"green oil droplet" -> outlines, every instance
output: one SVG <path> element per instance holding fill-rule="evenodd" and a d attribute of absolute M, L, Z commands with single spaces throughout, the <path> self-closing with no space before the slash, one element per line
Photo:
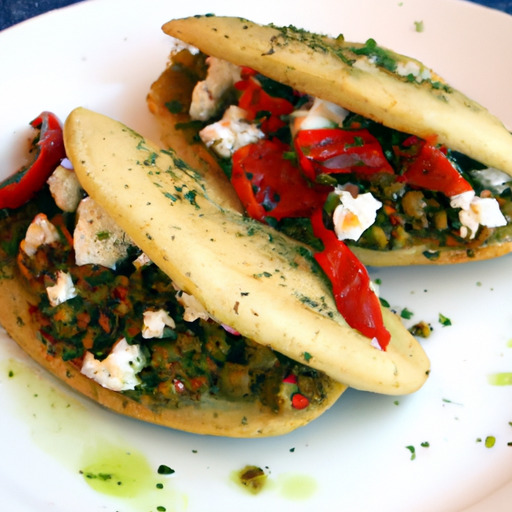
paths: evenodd
<path fill-rule="evenodd" d="M 493 436 L 487 436 L 485 440 L 485 446 L 488 448 L 493 448 L 496 442 L 496 438 Z"/>
<path fill-rule="evenodd" d="M 30 430 L 31 439 L 40 449 L 64 462 L 68 468 L 72 468 L 76 461 L 76 454 L 80 453 L 80 449 L 84 443 L 83 438 L 77 438 L 76 432 L 80 431 L 80 426 L 88 425 L 87 412 L 82 403 L 71 395 L 60 390 L 51 376 L 38 369 L 15 359 L 9 359 L 1 362 L 2 371 L 9 375 L 9 395 L 12 399 L 12 407 L 8 412 L 13 412 L 25 422 Z"/>
<path fill-rule="evenodd" d="M 288 500 L 297 501 L 308 500 L 314 495 L 318 487 L 316 480 L 312 477 L 308 475 L 298 474 L 283 474 L 278 477 L 276 482 L 281 495 Z"/>
<path fill-rule="evenodd" d="M 144 491 L 156 486 L 154 473 L 143 455 L 119 446 L 108 446 L 104 444 L 86 453 L 80 472 L 89 486 L 98 492 L 109 495 L 125 498 L 132 498 Z"/>
<path fill-rule="evenodd" d="M 503 372 L 499 373 L 492 374 L 488 377 L 488 381 L 491 385 L 500 386 L 507 386 L 512 385 L 512 372 Z"/>
<path fill-rule="evenodd" d="M 156 468 L 152 468 L 145 456 L 128 444 L 122 445 L 118 430 L 113 427 L 108 420 L 96 416 L 94 406 L 91 410 L 72 394 L 63 390 L 51 376 L 27 363 L 14 359 L 0 361 L 0 371 L 8 377 L 9 393 L 13 400 L 12 406 L 4 405 L 11 413 L 15 413 L 29 427 L 34 447 L 42 450 L 60 462 L 64 468 L 83 479 L 93 491 L 123 500 L 121 509 L 136 512 L 143 510 L 156 510 L 158 506 L 177 512 L 188 510 L 188 496 L 178 490 L 169 482 L 164 486 L 162 482 L 167 476 L 158 475 Z M 84 431 L 88 432 L 87 436 L 82 435 Z"/>
<path fill-rule="evenodd" d="M 162 476 L 149 463 L 145 456 L 141 453 L 121 445 L 114 445 L 103 439 L 93 448 L 84 452 L 79 472 L 87 484 L 95 491 L 102 494 L 125 500 L 125 505 L 129 504 L 135 512 L 143 510 L 183 512 L 188 509 L 188 496 L 177 490 L 170 481 L 164 485 L 162 481 Z"/>

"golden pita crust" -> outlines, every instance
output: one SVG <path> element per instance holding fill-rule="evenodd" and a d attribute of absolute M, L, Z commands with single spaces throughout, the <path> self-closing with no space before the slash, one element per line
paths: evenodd
<path fill-rule="evenodd" d="M 512 135 L 497 118 L 480 105 L 452 87 L 444 86 L 432 72 L 432 79 L 418 83 L 376 64 L 365 55 L 356 54 L 353 50 L 360 49 L 363 45 L 315 34 L 289 27 L 263 26 L 241 18 L 211 16 L 207 15 L 171 20 L 163 26 L 164 32 L 198 48 L 206 54 L 218 57 L 239 65 L 248 66 L 275 80 L 289 85 L 295 89 L 332 102 L 392 128 L 424 138 L 435 135 L 440 142 L 475 159 L 512 175 Z M 410 63 L 426 70 L 421 62 L 382 48 L 391 59 L 406 65 Z"/>
<path fill-rule="evenodd" d="M 381 309 L 385 324 L 393 337 L 386 351 L 377 350 L 365 336 L 351 328 L 337 310 L 329 285 L 312 267 L 308 248 L 265 225 L 244 217 L 237 212 L 220 208 L 211 198 L 204 179 L 170 151 L 164 151 L 120 123 L 83 108 L 77 108 L 66 119 L 64 134 L 67 153 L 84 188 L 112 217 L 147 255 L 182 289 L 196 297 L 213 317 L 258 343 L 269 346 L 292 359 L 303 362 L 352 387 L 381 393 L 402 394 L 413 392 L 423 385 L 428 375 L 430 364 L 425 352 L 396 315 L 386 308 Z"/>
<path fill-rule="evenodd" d="M 419 245 L 404 249 L 398 249 L 385 251 L 381 250 L 373 250 L 350 245 L 351 249 L 364 264 L 370 266 L 378 266 L 382 267 L 389 266 L 430 265 L 445 265 L 466 263 L 491 259 L 503 256 L 512 252 L 512 242 L 496 243 L 484 246 L 480 246 L 474 249 L 458 248 L 444 248 L 438 251 L 434 251 L 427 246 Z M 425 253 L 430 253 L 430 256 L 426 256 Z"/>
<path fill-rule="evenodd" d="M 40 341 L 38 336 L 39 326 L 29 312 L 30 307 L 37 305 L 37 299 L 32 295 L 23 279 L 18 273 L 14 263 L 8 265 L 4 263 L 2 270 L 3 276 L 0 280 L 0 323 L 15 342 L 35 361 L 71 388 L 101 405 L 115 412 L 144 421 L 176 429 L 199 434 L 244 438 L 282 435 L 308 423 L 319 416 L 334 404 L 346 387 L 326 377 L 321 378 L 326 391 L 326 397 L 321 404 L 311 404 L 307 409 L 297 410 L 286 406 L 278 415 L 258 403 L 241 402 L 211 399 L 202 401 L 196 405 L 187 405 L 177 408 L 164 408 L 151 403 L 150 396 L 142 403 L 122 394 L 105 388 L 80 373 L 80 369 L 72 363 L 49 354 L 45 345 Z"/>

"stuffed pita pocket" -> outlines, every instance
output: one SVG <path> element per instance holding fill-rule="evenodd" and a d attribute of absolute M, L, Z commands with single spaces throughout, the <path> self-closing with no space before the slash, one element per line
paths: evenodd
<path fill-rule="evenodd" d="M 2 210 L 0 225 L 0 324 L 29 356 L 70 387 L 111 410 L 137 419 L 200 434 L 236 437 L 258 437 L 284 434 L 310 422 L 332 406 L 346 388 L 323 373 L 252 341 L 215 321 L 193 297 L 182 290 L 147 257 L 92 198 L 85 194 L 67 160 L 60 165 L 64 152 L 53 158 L 45 148 L 37 164 L 22 170 L 3 185 L 22 184 L 24 189 L 11 188 L 7 197 L 17 205 Z M 28 198 L 25 176 L 33 178 L 36 171 L 40 178 L 42 168 L 51 173 L 46 187 L 31 190 L 32 200 L 20 206 Z M 56 133 L 62 130 L 53 125 L 50 146 L 55 147 Z M 36 136 L 37 141 L 46 140 L 45 134 Z"/>
<path fill-rule="evenodd" d="M 207 181 L 172 150 L 163 150 L 115 120 L 79 107 L 67 117 L 64 133 L 67 151 L 81 184 L 87 192 L 131 238 L 134 242 L 181 290 L 195 297 L 212 317 L 259 344 L 270 347 L 284 355 L 325 373 L 336 381 L 363 390 L 392 394 L 410 393 L 421 387 L 429 373 L 429 361 L 421 347 L 395 314 L 375 301 L 376 294 L 372 291 L 370 301 L 362 302 L 357 320 L 365 320 L 368 313 L 376 313 L 372 320 L 378 325 L 361 325 L 361 330 L 352 327 L 339 311 L 329 282 L 315 263 L 312 249 L 266 225 L 223 207 L 210 197 Z M 375 340 L 361 333 L 365 330 L 375 333 Z M 111 147 L 119 148 L 113 155 Z"/>
<path fill-rule="evenodd" d="M 325 364 L 327 345 L 293 340 L 296 333 L 286 327 L 306 310 L 314 326 L 328 325 L 333 333 L 332 342 L 342 341 L 335 351 L 346 354 L 346 359 L 335 371 L 363 389 L 396 394 L 413 392 L 424 383 L 430 367 L 422 348 L 389 311 L 384 314 L 386 326 L 392 334 L 389 350 L 366 368 L 361 364 L 382 352 L 341 320 L 324 296 L 329 293 L 328 284 L 317 276 L 297 285 L 311 270 L 306 248 L 254 222 L 251 228 L 244 217 L 211 199 L 218 192 L 170 150 L 162 150 L 120 123 L 80 108 L 67 118 L 64 133 L 66 151 L 77 172 L 70 171 L 69 164 L 59 166 L 49 180 L 52 199 L 44 189 L 28 204 L 8 213 L 3 231 L 10 240 L 3 267 L 5 279 L 1 279 L 2 325 L 29 355 L 67 384 L 106 407 L 132 417 L 195 433 L 240 437 L 254 437 L 283 434 L 308 423 L 330 407 L 348 386 L 317 367 Z M 279 287 L 271 317 L 265 303 Z M 277 332 L 259 324 L 269 320 L 279 325 Z M 284 279 L 289 279 L 291 292 L 281 293 Z M 282 273 L 278 284 L 269 270 Z M 284 312 L 299 307 L 289 320 Z M 233 262 L 231 249 L 242 259 Z M 245 278 L 249 287 L 239 288 Z"/>
<path fill-rule="evenodd" d="M 421 62 L 378 46 L 376 42 L 353 43 L 289 27 L 263 26 L 241 18 L 199 16 L 167 22 L 163 28 L 167 34 L 200 50 L 201 54 L 190 57 L 175 53 L 168 68 L 153 85 L 147 103 L 165 128 L 164 141 L 172 146 L 184 136 L 181 128 L 198 133 L 226 171 L 247 212 L 311 243 L 305 219 L 319 203 L 323 204 L 325 225 L 345 241 L 366 265 L 446 264 L 488 259 L 508 253 L 512 247 L 511 209 L 512 135 L 495 116 L 451 86 Z M 283 207 L 291 173 L 301 175 L 304 181 L 290 196 L 310 198 L 304 191 L 314 189 L 311 210 L 278 207 L 268 197 L 279 197 Z M 237 68 L 239 73 L 208 108 L 194 97 L 204 88 L 211 97 L 217 93 L 222 62 Z M 262 155 L 286 176 L 276 184 L 261 165 Z M 189 58 L 194 62 L 194 74 L 185 62 Z M 295 159 L 295 169 L 290 170 L 289 159 Z M 225 83 L 234 70 L 224 72 Z M 193 124 L 185 122 L 191 112 Z M 183 74 L 189 77 L 184 88 Z M 268 143 L 279 139 L 280 145 Z M 256 192 L 247 194 L 251 186 Z"/>

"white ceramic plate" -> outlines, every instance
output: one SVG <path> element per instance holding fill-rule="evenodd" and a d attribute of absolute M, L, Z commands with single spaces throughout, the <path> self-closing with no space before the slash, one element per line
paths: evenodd
<path fill-rule="evenodd" d="M 397 310 L 406 307 L 414 313 L 413 321 L 426 320 L 435 328 L 431 337 L 422 342 L 432 361 L 432 376 L 422 390 L 412 396 L 396 398 L 349 391 L 331 410 L 314 423 L 284 437 L 255 440 L 235 440 L 197 436 L 148 425 L 110 413 L 82 399 L 33 365 L 5 335 L 0 341 L 0 501 L 5 509 L 18 511 L 155 511 L 162 506 L 168 511 L 283 510 L 408 511 L 509 511 L 512 495 L 512 387 L 489 384 L 490 375 L 512 371 L 512 310 L 510 258 L 450 268 L 394 269 L 371 271 L 382 280 L 381 293 Z M 0 33 L 1 102 L 0 149 L 3 174 L 15 169 L 20 160 L 27 123 L 42 110 L 52 110 L 64 119 L 70 110 L 80 104 L 120 119 L 152 139 L 159 137 L 145 105 L 146 91 L 165 65 L 170 44 L 159 28 L 169 18 L 201 13 L 241 15 L 259 21 L 293 25 L 336 34 L 342 32 L 347 39 L 365 41 L 368 37 L 425 61 L 453 84 L 488 107 L 512 127 L 512 60 L 503 56 L 503 49 L 512 47 L 512 17 L 458 0 L 328 0 L 281 2 L 266 0 L 255 2 L 191 0 L 179 3 L 162 0 L 94 0 L 56 11 Z M 231 480 L 233 472 L 248 464 L 261 465 L 269 474 L 269 483 L 260 495 L 251 495 Z M 81 472 L 100 473 L 117 472 L 122 484 L 103 483 L 104 489 L 93 489 L 102 479 L 86 479 Z M 176 471 L 170 476 L 158 475 L 157 469 L 163 463 Z M 438 321 L 440 313 L 453 323 L 445 328 Z M 486 437 L 495 437 L 494 448 L 484 446 Z M 423 22 L 423 32 L 417 32 L 415 22 Z"/>

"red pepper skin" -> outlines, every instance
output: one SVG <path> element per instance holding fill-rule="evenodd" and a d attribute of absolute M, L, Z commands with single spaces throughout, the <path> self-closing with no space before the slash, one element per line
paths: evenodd
<path fill-rule="evenodd" d="M 371 339 L 376 338 L 382 350 L 386 350 L 390 340 L 391 335 L 384 325 L 379 299 L 370 286 L 370 278 L 366 269 L 344 242 L 338 239 L 333 231 L 326 228 L 323 223 L 322 214 L 322 209 L 318 209 L 311 218 L 314 233 L 324 244 L 323 251 L 315 253 L 314 257 L 331 282 L 337 308 L 349 325 Z"/>
<path fill-rule="evenodd" d="M 293 384 L 297 384 L 297 378 L 294 374 L 290 374 L 285 378 L 283 380 L 284 383 Z"/>
<path fill-rule="evenodd" d="M 267 134 L 272 134 L 287 124 L 279 117 L 293 112 L 294 108 L 293 104 L 287 100 L 283 98 L 271 96 L 265 91 L 254 77 L 250 76 L 249 77 L 236 83 L 235 87 L 242 92 L 237 105 L 248 113 L 247 118 L 250 122 L 254 120 L 260 115 L 263 116 L 261 120 L 260 129 Z"/>
<path fill-rule="evenodd" d="M 61 123 L 55 115 L 45 111 L 29 123 L 32 127 L 39 130 L 39 135 L 34 143 L 35 153 L 34 160 L 28 165 L 19 169 L 16 173 L 0 183 L 0 208 L 8 208 L 12 209 L 20 207 L 32 198 L 44 185 L 51 174 L 65 156 L 65 151 Z"/>
<path fill-rule="evenodd" d="M 377 139 L 366 129 L 358 130 L 347 130 L 336 128 L 326 128 L 322 129 L 302 130 L 296 135 L 294 143 L 300 164 L 304 172 L 311 180 L 315 180 L 318 174 L 347 173 L 355 173 L 365 177 L 379 172 L 395 173 L 384 154 L 381 146 Z"/>
<path fill-rule="evenodd" d="M 412 186 L 442 193 L 449 197 L 465 192 L 473 190 L 471 184 L 460 174 L 447 157 L 443 148 L 439 148 L 425 141 L 416 141 L 418 148 L 410 164 L 406 164 L 406 170 L 399 179 Z"/>
<path fill-rule="evenodd" d="M 297 410 L 302 410 L 308 407 L 309 405 L 309 399 L 303 395 L 299 393 L 294 393 L 292 396 L 292 407 Z"/>
<path fill-rule="evenodd" d="M 231 182 L 247 213 L 251 217 L 263 223 L 268 216 L 278 220 L 287 217 L 309 217 L 314 210 L 323 205 L 328 193 L 329 188 L 311 185 L 302 174 L 299 168 L 291 161 L 284 156 L 289 147 L 277 139 L 271 140 L 263 139 L 255 143 L 247 145 L 235 151 L 232 157 L 232 167 Z"/>

